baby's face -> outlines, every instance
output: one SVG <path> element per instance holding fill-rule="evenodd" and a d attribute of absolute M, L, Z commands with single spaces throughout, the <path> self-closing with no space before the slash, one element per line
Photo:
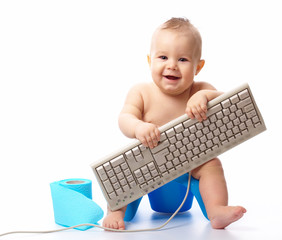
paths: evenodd
<path fill-rule="evenodd" d="M 149 58 L 149 62 L 151 67 L 151 72 L 153 80 L 158 87 L 165 93 L 171 95 L 178 95 L 189 89 L 193 81 L 194 77 L 197 72 L 197 66 L 199 61 L 197 51 L 196 43 L 194 38 L 192 34 L 186 33 L 170 30 L 164 29 L 166 30 L 158 30 L 154 35 L 152 40 L 151 51 Z"/>

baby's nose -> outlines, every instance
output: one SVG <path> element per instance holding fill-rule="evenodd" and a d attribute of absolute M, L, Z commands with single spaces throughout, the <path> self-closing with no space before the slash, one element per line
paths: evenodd
<path fill-rule="evenodd" d="M 167 68 L 171 70 L 176 70 L 177 68 L 177 62 L 175 60 L 172 60 L 168 61 L 168 63 Z"/>

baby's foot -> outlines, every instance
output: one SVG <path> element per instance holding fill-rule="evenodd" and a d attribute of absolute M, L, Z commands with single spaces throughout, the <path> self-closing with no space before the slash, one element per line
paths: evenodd
<path fill-rule="evenodd" d="M 125 223 L 123 219 L 124 217 L 124 212 L 119 210 L 117 211 L 109 211 L 106 217 L 104 218 L 103 222 L 103 226 L 108 228 L 115 229 L 124 230 L 125 228 Z"/>
<path fill-rule="evenodd" d="M 238 220 L 246 213 L 246 209 L 240 206 L 233 207 L 231 206 L 221 206 L 223 207 L 218 207 L 214 212 L 216 213 L 210 219 L 211 224 L 214 229 L 223 229 L 232 223 Z"/>

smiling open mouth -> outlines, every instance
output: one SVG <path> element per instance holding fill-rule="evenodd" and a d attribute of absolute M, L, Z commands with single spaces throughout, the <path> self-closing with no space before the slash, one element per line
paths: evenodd
<path fill-rule="evenodd" d="M 181 78 L 179 77 L 173 76 L 171 75 L 168 75 L 164 76 L 164 77 L 170 80 L 177 80 Z"/>

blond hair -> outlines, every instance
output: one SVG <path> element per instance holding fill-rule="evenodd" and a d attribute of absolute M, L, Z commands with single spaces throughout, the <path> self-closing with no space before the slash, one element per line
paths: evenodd
<path fill-rule="evenodd" d="M 173 30 L 181 32 L 188 31 L 186 32 L 192 33 L 192 35 L 194 38 L 196 45 L 197 49 L 196 51 L 198 56 L 197 57 L 200 61 L 202 49 L 202 39 L 200 34 L 197 28 L 186 18 L 177 18 L 173 17 L 161 25 L 159 29 L 161 30 L 165 30 L 165 29 L 169 30 Z"/>

